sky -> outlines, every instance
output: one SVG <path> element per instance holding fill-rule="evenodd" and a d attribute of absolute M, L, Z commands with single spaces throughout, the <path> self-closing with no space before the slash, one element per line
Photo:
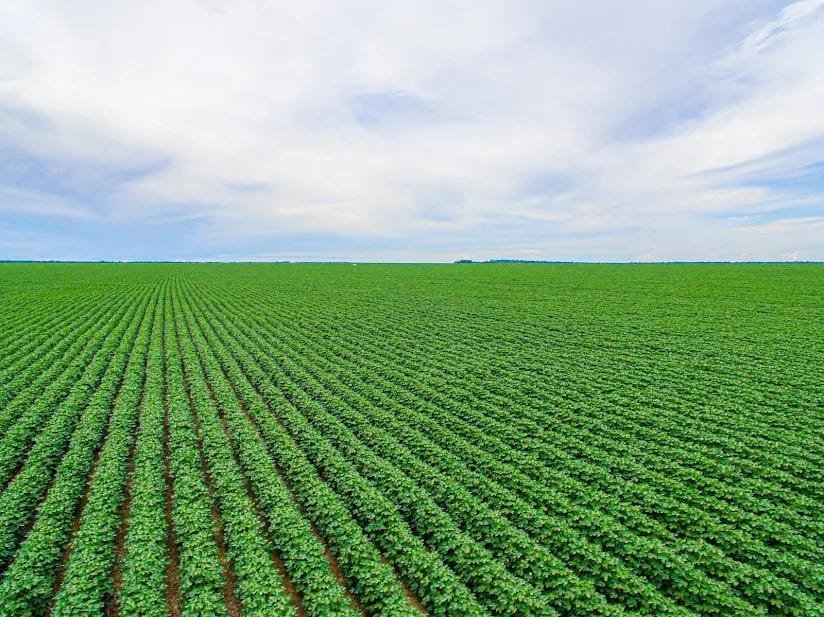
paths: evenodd
<path fill-rule="evenodd" d="M 0 259 L 131 260 L 278 260 L 437 261 L 501 258 L 585 261 L 824 260 L 824 0 L 790 2 L 686 0 L 392 1 L 76 1 L 4 0 L 0 5 Z"/>

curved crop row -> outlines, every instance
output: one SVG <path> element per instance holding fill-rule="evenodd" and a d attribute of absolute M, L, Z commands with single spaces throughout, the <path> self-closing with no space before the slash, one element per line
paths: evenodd
<path fill-rule="evenodd" d="M 133 298 L 124 298 L 104 306 L 95 317 L 99 317 L 79 330 L 76 336 L 68 336 L 53 350 L 55 354 L 47 353 L 43 362 L 38 361 L 20 375 L 19 391 L 0 410 L 0 431 L 4 442 L 14 430 L 20 435 L 30 435 L 33 429 L 42 424 L 42 418 L 68 396 L 90 360 L 99 350 L 106 334 L 114 327 L 127 311 Z M 14 394 L 10 388 L 9 393 Z"/>
<path fill-rule="evenodd" d="M 157 345 L 158 332 L 157 301 L 155 297 L 149 324 L 139 332 L 136 347 L 137 353 L 130 361 L 108 426 L 108 430 L 87 490 L 87 498 L 81 514 L 78 531 L 73 542 L 70 559 L 66 565 L 63 581 L 57 593 L 51 614 L 56 617 L 100 614 L 103 610 L 106 600 L 113 592 L 110 574 L 115 561 L 115 539 L 120 522 L 120 509 L 125 496 L 127 461 L 134 437 L 134 431 L 141 408 L 147 371 L 155 369 L 148 366 L 150 348 Z M 164 292 L 160 286 L 158 296 Z"/>
<path fill-rule="evenodd" d="M 410 503 L 413 507 L 417 506 L 416 515 L 408 518 L 414 528 L 427 530 L 422 534 L 426 544 L 443 556 L 445 561 L 493 612 L 508 615 L 513 610 L 518 614 L 540 614 L 551 610 L 544 599 L 533 591 L 522 581 L 499 566 L 482 547 L 467 538 L 439 508 L 430 502 L 427 509 L 422 508 L 423 502 Z M 350 463 L 326 443 L 326 439 L 314 431 L 304 417 L 297 413 L 290 413 L 287 407 L 292 407 L 293 402 L 283 398 L 281 382 L 278 394 L 288 406 L 278 405 L 277 411 L 285 414 L 284 423 L 293 435 L 318 466 L 327 470 L 328 480 L 334 484 L 341 478 L 351 479 L 352 486 L 368 492 L 377 503 L 386 498 L 359 479 Z M 388 466 L 382 467 L 397 483 L 403 480 Z M 342 492 L 348 484 L 340 483 Z M 373 468 L 377 469 L 378 461 L 374 461 Z"/>
<path fill-rule="evenodd" d="M 359 613 L 351 607 L 344 588 L 339 584 L 332 571 L 322 545 L 315 537 L 309 524 L 299 513 L 259 437 L 247 420 L 225 376 L 221 371 L 199 328 L 193 321 L 192 308 L 185 313 L 187 329 L 197 352 L 190 355 L 197 358 L 223 415 L 224 429 L 250 482 L 255 497 L 265 517 L 273 546 L 282 559 L 288 574 L 301 595 L 303 606 L 309 615 L 316 617 L 332 614 L 355 617 Z"/>
<path fill-rule="evenodd" d="M 211 482 L 225 532 L 228 554 L 237 582 L 236 590 L 245 616 L 295 616 L 295 609 L 282 586 L 282 579 L 273 562 L 263 531 L 263 526 L 245 489 L 243 476 L 233 458 L 231 448 L 218 419 L 216 408 L 204 379 L 200 364 L 188 333 L 184 332 L 178 297 L 173 299 L 178 343 L 194 420 L 194 430 L 202 445 L 201 454 Z"/>
<path fill-rule="evenodd" d="M 174 324 L 171 301 L 164 306 L 164 361 L 166 372 L 167 416 L 170 459 L 169 464 L 172 483 L 172 514 L 174 537 L 180 557 L 178 572 L 182 613 L 185 617 L 223 615 L 226 611 L 223 595 L 224 581 L 212 520 L 212 501 L 202 473 L 201 463 L 187 398 Z"/>
<path fill-rule="evenodd" d="M 793 591 L 792 593 L 792 590 L 790 590 L 787 592 L 791 595 L 792 595 Z M 788 599 L 792 600 L 792 598 L 791 597 Z M 785 599 L 787 599 L 786 597 Z"/>
<path fill-rule="evenodd" d="M 433 615 L 486 615 L 468 591 L 446 567 L 430 553 L 402 520 L 393 507 L 367 483 L 343 466 L 336 463 L 340 458 L 320 440 L 313 440 L 310 444 L 322 449 L 327 458 L 306 447 L 307 442 L 299 442 L 308 459 L 315 465 L 323 478 L 336 492 L 362 525 L 364 532 L 382 548 L 386 557 L 407 577 L 407 581 Z M 246 378 L 255 386 L 272 411 L 277 407 L 289 405 L 277 389 L 273 388 L 243 347 L 234 345 L 229 350 L 242 368 Z M 334 465 L 334 469 L 327 468 L 326 463 Z M 284 430 L 278 425 L 277 431 Z"/>
<path fill-rule="evenodd" d="M 116 600 L 121 615 L 139 617 L 166 617 L 168 608 L 166 602 L 167 538 L 168 530 L 165 519 L 164 436 L 164 354 L 165 308 L 169 291 L 167 287 L 160 298 L 147 356 L 146 377 L 135 447 L 131 492 L 131 505 L 124 542 L 124 555 L 122 559 L 122 581 Z"/>
<path fill-rule="evenodd" d="M 3 509 L 2 520 L 7 523 L 6 515 L 16 514 L 18 524 L 24 523 L 28 512 L 19 513 L 20 506 L 32 508 L 43 493 L 50 477 L 49 468 L 56 464 L 62 450 L 58 445 L 72 437 L 66 453 L 60 460 L 47 495 L 39 509 L 33 526 L 0 583 L 0 605 L 6 613 L 23 616 L 41 614 L 50 602 L 65 545 L 69 540 L 70 529 L 97 452 L 111 417 L 113 406 L 122 408 L 129 405 L 128 397 L 139 396 L 139 391 L 124 390 L 125 402 L 118 397 L 130 362 L 142 366 L 148 343 L 152 309 L 156 293 L 133 307 L 137 315 L 130 323 L 112 354 L 111 361 L 100 384 L 73 431 L 68 426 L 45 436 L 55 436 L 54 445 L 40 439 L 34 449 L 43 446 L 36 458 L 33 452 L 22 472 L 0 499 L 1 504 L 8 498 L 14 508 Z M 7 550 L 13 546 L 13 536 L 2 545 Z M 15 536 L 22 531 L 14 528 Z"/>

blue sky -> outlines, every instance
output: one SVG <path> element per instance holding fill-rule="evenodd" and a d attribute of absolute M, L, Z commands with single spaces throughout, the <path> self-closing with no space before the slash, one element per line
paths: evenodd
<path fill-rule="evenodd" d="M 396 261 L 508 258 L 612 261 L 824 259 L 824 0 L 779 3 L 760 1 L 495 2 L 329 2 L 52 2 L 8 0 L 0 5 L 0 259 L 389 260 Z"/>

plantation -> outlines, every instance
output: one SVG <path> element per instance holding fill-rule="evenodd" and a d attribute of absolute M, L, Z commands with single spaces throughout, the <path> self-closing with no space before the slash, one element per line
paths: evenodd
<path fill-rule="evenodd" d="M 636 615 L 683 616 L 824 615 L 824 267 L 817 265 L 592 265 L 470 264 L 430 265 L 2 264 L 0 276 L 0 616 L 169 615 L 329 616 Z"/>

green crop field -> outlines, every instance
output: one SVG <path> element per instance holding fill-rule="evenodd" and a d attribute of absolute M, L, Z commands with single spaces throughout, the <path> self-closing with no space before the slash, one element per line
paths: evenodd
<path fill-rule="evenodd" d="M 2 264 L 0 279 L 0 616 L 327 615 L 548 615 L 824 615 L 824 265 L 669 265 L 450 264 L 432 265 Z"/>

